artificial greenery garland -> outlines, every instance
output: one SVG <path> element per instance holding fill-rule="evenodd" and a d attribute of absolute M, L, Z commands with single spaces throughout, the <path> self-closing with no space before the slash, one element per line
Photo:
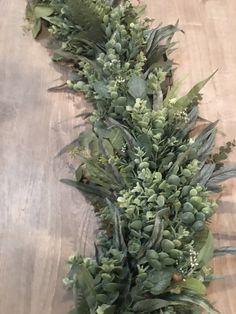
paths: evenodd
<path fill-rule="evenodd" d="M 210 197 L 210 192 L 220 192 L 219 183 L 235 175 L 236 169 L 223 164 L 235 143 L 229 142 L 216 153 L 211 153 L 214 147 L 217 123 L 208 123 L 197 136 L 191 136 L 191 132 L 198 120 L 198 105 L 201 98 L 200 91 L 210 78 L 199 83 L 185 96 L 177 98 L 178 86 L 171 87 L 172 62 L 168 58 L 174 46 L 171 39 L 179 27 L 172 25 L 150 29 L 150 19 L 140 20 L 140 9 L 132 6 L 129 1 L 75 0 L 48 0 L 28 3 L 27 16 L 33 24 L 33 35 L 37 38 L 44 21 L 52 34 L 50 42 L 54 51 L 53 60 L 58 61 L 70 61 L 74 65 L 71 80 L 67 80 L 67 86 L 78 92 L 82 92 L 94 106 L 94 111 L 83 114 L 91 123 L 91 128 L 80 134 L 76 145 L 66 147 L 80 156 L 81 163 L 75 172 L 76 180 L 61 180 L 82 191 L 95 207 L 101 226 L 95 246 L 96 258 L 73 256 L 69 261 L 71 269 L 64 283 L 75 292 L 76 302 L 71 314 L 124 314 L 145 313 L 168 314 L 200 313 L 203 308 L 209 313 L 218 313 L 205 298 L 207 283 L 213 278 L 212 271 L 208 264 L 214 253 L 213 238 L 209 228 L 209 223 L 217 205 Z"/>

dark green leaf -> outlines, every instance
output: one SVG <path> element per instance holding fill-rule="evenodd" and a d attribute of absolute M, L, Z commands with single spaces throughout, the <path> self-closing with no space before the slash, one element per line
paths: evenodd
<path fill-rule="evenodd" d="M 165 300 L 159 299 L 146 299 L 148 300 L 143 300 L 138 302 L 133 306 L 133 310 L 136 312 L 143 313 L 149 313 L 157 310 L 167 306 L 169 305 L 169 302 Z"/>
<path fill-rule="evenodd" d="M 170 300 L 170 304 L 177 305 L 193 304 L 198 306 L 207 311 L 207 313 L 212 314 L 220 314 L 207 300 L 197 295 L 193 294 L 181 293 L 183 294 L 177 295 L 171 294 L 173 295 L 168 296 L 168 300 Z"/>
<path fill-rule="evenodd" d="M 87 269 L 84 265 L 80 265 L 79 271 L 77 276 L 79 285 L 79 287 L 89 307 L 90 311 L 95 311 L 97 305 L 96 296 L 95 286 L 93 277 L 91 275 Z"/>
<path fill-rule="evenodd" d="M 173 273 L 173 269 L 171 268 L 165 268 L 167 269 L 162 268 L 158 275 L 158 283 L 155 284 L 153 288 L 151 288 L 150 292 L 154 295 L 158 295 L 164 293 L 165 291 L 169 286 L 171 282 Z"/>
<path fill-rule="evenodd" d="M 207 186 L 217 185 L 218 184 L 231 178 L 236 177 L 236 166 L 229 165 L 221 167 L 219 170 L 218 170 L 214 172 L 213 173 L 208 182 L 207 181 Z"/>

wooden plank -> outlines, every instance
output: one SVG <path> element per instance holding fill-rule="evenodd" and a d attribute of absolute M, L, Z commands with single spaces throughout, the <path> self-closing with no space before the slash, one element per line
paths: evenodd
<path fill-rule="evenodd" d="M 73 303 L 68 298 L 62 287 L 62 279 L 66 272 L 65 262 L 69 256 L 77 251 L 88 254 L 93 251 L 93 228 L 95 220 L 91 206 L 87 204 L 79 192 L 58 182 L 61 177 L 73 176 L 68 164 L 73 162 L 64 157 L 59 159 L 55 157 L 58 151 L 77 136 L 79 129 L 72 128 L 81 121 L 73 119 L 78 110 L 75 105 L 80 109 L 85 107 L 84 103 L 67 93 L 48 93 L 46 88 L 60 84 L 62 75 L 65 79 L 64 69 L 51 63 L 48 51 L 40 44 L 33 40 L 30 33 L 25 33 L 22 27 L 25 23 L 24 19 L 25 1 L 9 1 L 0 1 L 0 6 L 2 11 L 0 37 L 1 48 L 0 55 L 0 160 L 0 254 L 0 314 L 42 314 L 66 314 Z"/>
<path fill-rule="evenodd" d="M 93 252 L 93 231 L 96 224 L 93 212 L 80 193 L 59 183 L 59 178 L 71 175 L 70 166 L 73 162 L 64 157 L 60 159 L 53 158 L 60 149 L 76 137 L 79 129 L 72 129 L 78 122 L 72 117 L 86 105 L 79 99 L 67 93 L 47 93 L 47 88 L 56 85 L 65 74 L 64 69 L 51 63 L 47 50 L 38 43 L 33 41 L 30 34 L 25 34 L 22 28 L 25 5 L 25 1 L 0 1 L 2 13 L 0 29 L 0 67 L 1 71 L 0 86 L 1 97 L 0 102 L 0 212 L 0 313 L 37 314 L 66 314 L 72 302 L 62 289 L 61 281 L 66 271 L 65 264 L 67 257 L 78 249 L 79 252 L 89 254 Z M 236 62 L 236 42 L 233 37 L 236 30 L 236 3 L 232 0 L 195 0 L 191 1 L 183 0 L 145 0 L 148 14 L 159 21 L 174 23 L 179 17 L 181 26 L 185 31 L 186 35 L 178 34 L 179 49 L 175 55 L 180 67 L 175 77 L 184 78 L 187 74 L 186 89 L 218 68 L 220 70 L 204 90 L 205 97 L 202 106 L 202 115 L 212 120 L 221 119 L 220 130 L 227 135 L 227 139 L 234 139 L 236 132 L 235 82 Z M 223 314 L 235 314 L 236 302 L 236 276 L 235 271 L 236 259 L 232 257 L 218 259 L 213 263 L 217 274 L 226 274 L 225 280 L 211 284 L 210 297 Z M 214 229 L 217 246 L 236 245 L 235 222 L 236 192 L 236 180 L 227 183 L 225 192 L 221 200 L 220 209 L 214 221 Z M 231 155 L 231 160 L 235 162 L 236 152 Z M 226 139 L 219 135 L 219 143 Z"/>

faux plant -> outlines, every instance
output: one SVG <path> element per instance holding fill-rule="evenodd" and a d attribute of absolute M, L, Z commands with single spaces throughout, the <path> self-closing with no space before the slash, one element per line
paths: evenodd
<path fill-rule="evenodd" d="M 91 121 L 91 128 L 80 134 L 78 140 L 60 152 L 72 150 L 80 157 L 80 163 L 75 173 L 75 180 L 61 180 L 79 189 L 94 206 L 101 226 L 95 245 L 95 258 L 74 256 L 69 259 L 70 271 L 63 283 L 75 293 L 76 304 L 70 314 L 124 314 L 145 313 L 168 314 L 200 313 L 203 309 L 209 313 L 218 313 L 205 297 L 207 284 L 214 277 L 208 264 L 214 254 L 213 239 L 209 225 L 217 205 L 209 195 L 220 191 L 220 183 L 236 175 L 236 168 L 223 163 L 235 144 L 230 142 L 220 148 L 218 153 L 213 152 L 215 141 L 217 122 L 209 123 L 200 133 L 193 137 L 191 132 L 198 121 L 198 105 L 201 99 L 200 91 L 211 77 L 197 84 L 185 96 L 178 98 L 178 84 L 172 86 L 171 80 L 173 63 L 168 57 L 175 47 L 172 38 L 179 25 L 160 26 L 150 30 L 150 19 L 140 20 L 140 8 L 132 6 L 129 1 L 76 0 L 51 0 L 28 3 L 28 15 L 34 23 L 33 34 L 37 36 L 44 22 L 51 34 L 50 41 L 54 49 L 53 59 L 68 61 L 73 64 L 73 73 L 67 83 L 68 88 L 81 93 L 93 104 L 94 110 L 83 115 Z M 215 255 L 235 252 L 234 248 L 215 249 Z"/>

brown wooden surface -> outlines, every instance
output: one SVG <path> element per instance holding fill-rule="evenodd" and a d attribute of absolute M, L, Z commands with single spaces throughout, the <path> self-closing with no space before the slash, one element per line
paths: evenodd
<path fill-rule="evenodd" d="M 25 1 L 0 0 L 2 14 L 0 27 L 0 146 L 0 314 L 65 314 L 72 303 L 62 289 L 61 281 L 66 271 L 65 264 L 67 257 L 77 250 L 87 254 L 93 252 L 93 234 L 95 226 L 95 219 L 90 206 L 86 204 L 80 193 L 60 183 L 59 179 L 70 175 L 70 161 L 65 158 L 56 159 L 55 156 L 60 149 L 76 137 L 79 129 L 72 129 L 79 122 L 72 118 L 84 104 L 81 100 L 65 93 L 48 93 L 47 88 L 60 82 L 61 75 L 66 75 L 61 68 L 52 64 L 45 48 L 31 38 L 31 34 L 23 32 Z M 219 142 L 236 137 L 236 40 L 234 35 L 236 31 L 236 2 L 232 0 L 167 0 L 145 0 L 148 15 L 160 21 L 174 23 L 179 17 L 181 26 L 185 31 L 186 35 L 178 34 L 179 50 L 174 56 L 180 65 L 176 77 L 186 78 L 185 87 L 189 87 L 199 80 L 206 77 L 218 67 L 219 71 L 204 91 L 205 97 L 201 107 L 202 115 L 212 120 L 221 119 L 220 130 L 228 136 L 219 136 Z M 215 273 L 225 275 L 225 280 L 213 283 L 210 289 L 210 298 L 223 314 L 236 314 L 236 257 L 221 258 L 214 262 Z M 236 245 L 236 180 L 227 184 L 213 227 L 217 246 Z M 236 152 L 230 156 L 232 161 L 236 161 Z"/>

